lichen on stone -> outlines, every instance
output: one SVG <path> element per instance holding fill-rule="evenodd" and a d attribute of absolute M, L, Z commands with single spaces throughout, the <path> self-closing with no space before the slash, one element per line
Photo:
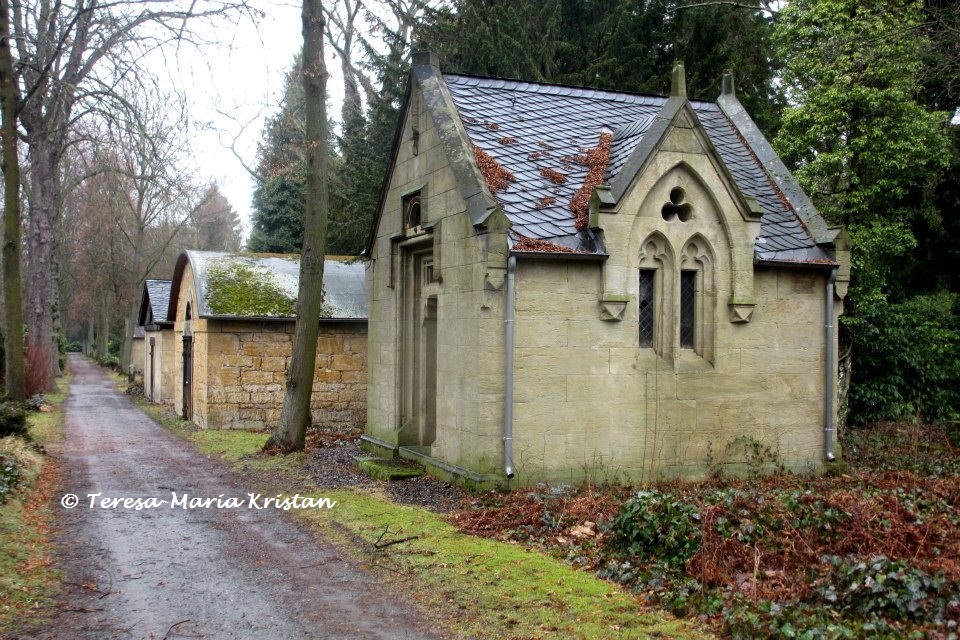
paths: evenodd
<path fill-rule="evenodd" d="M 214 262 L 207 269 L 207 284 L 206 299 L 213 314 L 252 317 L 294 317 L 296 313 L 296 299 L 288 294 L 276 284 L 270 271 L 256 264 L 236 259 L 227 259 Z"/>

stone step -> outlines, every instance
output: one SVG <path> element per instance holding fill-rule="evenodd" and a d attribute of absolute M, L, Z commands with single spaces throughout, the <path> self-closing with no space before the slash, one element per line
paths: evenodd
<path fill-rule="evenodd" d="M 352 456 L 352 464 L 359 470 L 374 479 L 389 482 L 423 476 L 426 472 L 423 466 L 406 460 L 392 459 L 362 455 Z"/>

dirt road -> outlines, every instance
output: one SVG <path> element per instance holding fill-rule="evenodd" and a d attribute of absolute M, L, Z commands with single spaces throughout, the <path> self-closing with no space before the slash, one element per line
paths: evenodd
<path fill-rule="evenodd" d="M 116 389 L 102 371 L 81 357 L 72 357 L 71 366 L 76 375 L 66 405 L 66 437 L 58 456 L 65 471 L 64 493 L 76 494 L 80 503 L 73 509 L 58 507 L 60 560 L 66 571 L 67 589 L 53 621 L 28 637 L 53 638 L 352 638 L 397 639 L 438 637 L 409 609 L 376 583 L 376 577 L 340 557 L 336 549 L 297 526 L 290 515 L 273 509 L 155 508 L 140 510 L 117 508 L 90 508 L 89 494 L 102 493 L 101 498 L 153 498 L 170 500 L 173 492 L 198 497 L 247 498 L 248 490 L 235 475 L 200 455 L 151 420 Z"/>

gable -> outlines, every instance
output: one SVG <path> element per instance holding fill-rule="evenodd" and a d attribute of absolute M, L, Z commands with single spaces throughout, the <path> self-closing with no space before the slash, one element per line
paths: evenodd
<path fill-rule="evenodd" d="M 405 153 L 404 144 L 416 148 L 414 155 L 420 155 L 420 135 L 429 128 L 437 144 L 431 147 L 422 147 L 423 152 L 442 159 L 452 175 L 455 189 L 464 203 L 471 222 L 476 228 L 483 225 L 496 208 L 496 202 L 484 186 L 483 178 L 475 163 L 474 153 L 446 84 L 438 69 L 435 55 L 424 52 L 415 52 L 413 64 L 391 148 L 390 161 L 381 187 L 377 210 L 363 255 L 368 257 L 373 255 L 373 244 L 379 235 L 382 219 L 391 207 L 388 197 L 392 189 L 399 187 L 403 190 L 415 190 L 419 185 L 404 185 L 414 173 L 423 177 L 437 168 L 435 161 L 428 169 L 411 171 L 402 166 Z"/>

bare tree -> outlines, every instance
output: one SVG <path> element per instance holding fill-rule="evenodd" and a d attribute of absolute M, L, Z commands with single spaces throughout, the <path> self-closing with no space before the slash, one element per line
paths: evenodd
<path fill-rule="evenodd" d="M 286 388 L 280 423 L 268 443 L 284 452 L 303 450 L 306 430 L 310 422 L 310 405 L 314 375 L 319 324 L 323 301 L 323 277 L 328 199 L 327 174 L 327 124 L 325 103 L 327 73 L 323 56 L 324 19 L 321 0 L 303 0 L 302 16 L 303 47 L 302 62 L 302 79 L 305 96 L 307 169 L 306 173 L 304 235 L 300 266 L 296 324 L 291 362 L 286 376 Z"/>
<path fill-rule="evenodd" d="M 328 3 L 323 9 L 326 20 L 325 37 L 339 60 L 345 87 L 345 93 L 341 116 L 343 125 L 347 126 L 362 113 L 364 97 L 368 104 L 384 90 L 378 87 L 374 73 L 378 66 L 378 58 L 396 57 L 397 49 L 407 50 L 415 37 L 415 31 L 418 21 L 444 4 L 444 0 L 343 0 L 333 3 Z"/>
<path fill-rule="evenodd" d="M 97 111 L 97 104 L 112 93 L 114 81 L 143 74 L 137 63 L 147 51 L 191 36 L 186 29 L 187 22 L 200 18 L 213 18 L 246 6 L 243 1 L 209 0 L 198 9 L 195 0 L 158 0 L 124 1 L 76 0 L 69 2 L 42 0 L 12 0 L 12 35 L 16 43 L 17 64 L 22 94 L 19 115 L 29 163 L 29 215 L 26 322 L 29 327 L 27 349 L 40 355 L 31 365 L 58 374 L 56 320 L 57 241 L 60 224 L 58 169 L 69 140 L 69 134 L 79 118 Z"/>

